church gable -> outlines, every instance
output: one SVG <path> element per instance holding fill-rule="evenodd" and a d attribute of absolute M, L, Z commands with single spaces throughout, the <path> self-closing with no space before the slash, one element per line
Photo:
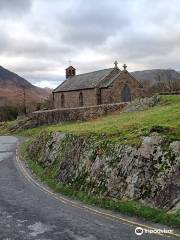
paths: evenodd
<path fill-rule="evenodd" d="M 140 84 L 134 77 L 126 71 L 122 71 L 120 75 L 111 83 L 111 90 L 110 94 L 112 97 L 112 102 L 127 102 L 132 100 L 139 96 L 141 96 L 142 88 Z"/>
<path fill-rule="evenodd" d="M 124 71 L 121 71 L 116 75 L 112 78 L 105 82 L 101 85 L 101 103 L 103 104 L 119 102 L 127 102 L 132 100 L 136 98 L 136 97 L 140 97 L 143 96 L 143 89 L 141 85 L 127 70 L 122 70 Z"/>
<path fill-rule="evenodd" d="M 109 78 L 104 80 L 104 81 L 100 83 L 99 88 L 105 88 L 110 87 L 116 83 L 117 82 L 121 82 L 123 84 L 125 82 L 130 83 L 128 84 L 132 84 L 136 87 L 142 88 L 142 86 L 139 81 L 132 76 L 128 71 L 121 71 L 119 70 L 118 72 Z"/>

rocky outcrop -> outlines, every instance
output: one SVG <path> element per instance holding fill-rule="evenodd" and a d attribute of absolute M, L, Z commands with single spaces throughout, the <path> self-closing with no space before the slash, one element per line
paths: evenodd
<path fill-rule="evenodd" d="M 18 119 L 9 127 L 9 131 L 12 132 L 16 132 L 27 129 L 34 128 L 39 126 L 38 121 L 32 119 L 28 117 L 23 117 Z"/>
<path fill-rule="evenodd" d="M 42 132 L 39 137 L 34 140 L 29 147 L 29 153 L 31 158 L 39 162 L 47 171 L 47 173 L 53 169 L 53 175 L 57 180 L 78 190 L 82 190 L 87 192 L 119 199 L 133 199 L 145 202 L 157 207 L 171 209 L 175 207 L 180 198 L 180 141 L 169 142 L 164 138 L 156 134 L 142 138 L 142 144 L 138 147 L 133 147 L 129 145 L 125 145 L 118 142 L 114 143 L 109 140 L 104 136 L 99 137 L 95 136 L 76 136 L 57 132 L 53 133 Z"/>
<path fill-rule="evenodd" d="M 136 99 L 133 101 L 129 103 L 128 104 L 124 109 L 123 111 L 126 112 L 132 112 L 146 110 L 159 104 L 160 102 L 160 97 L 161 96 L 155 95 L 151 97 L 139 98 L 141 99 Z"/>

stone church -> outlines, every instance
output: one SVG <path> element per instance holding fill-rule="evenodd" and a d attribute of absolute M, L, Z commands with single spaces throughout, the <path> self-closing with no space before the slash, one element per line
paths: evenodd
<path fill-rule="evenodd" d="M 110 68 L 87 73 L 76 75 L 76 70 L 73 66 L 69 66 L 66 70 L 66 80 L 56 88 L 53 92 L 53 99 L 55 108 L 70 108 L 87 106 L 91 106 L 103 104 L 108 104 L 122 102 L 128 102 L 138 97 L 143 97 L 143 89 L 139 81 L 131 75 L 127 70 L 127 66 L 124 64 L 122 72 L 118 67 L 117 61 L 114 62 L 114 68 Z"/>

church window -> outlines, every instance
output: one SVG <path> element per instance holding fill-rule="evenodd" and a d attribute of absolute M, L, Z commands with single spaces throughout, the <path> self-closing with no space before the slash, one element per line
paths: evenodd
<path fill-rule="evenodd" d="M 81 91 L 79 94 L 79 106 L 82 107 L 84 105 L 83 100 L 83 93 Z"/>
<path fill-rule="evenodd" d="M 61 94 L 61 107 L 64 108 L 65 104 L 65 99 L 64 94 Z"/>
<path fill-rule="evenodd" d="M 100 105 L 101 103 L 101 91 L 98 87 L 96 94 L 97 94 L 97 104 Z"/>

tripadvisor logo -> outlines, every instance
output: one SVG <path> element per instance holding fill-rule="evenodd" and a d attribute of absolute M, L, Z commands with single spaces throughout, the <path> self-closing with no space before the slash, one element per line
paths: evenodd
<path fill-rule="evenodd" d="M 135 230 L 135 234 L 138 235 L 142 235 L 143 233 L 143 228 L 139 227 L 138 226 Z"/>
<path fill-rule="evenodd" d="M 143 233 L 156 234 L 164 234 L 173 233 L 173 230 L 167 229 L 154 229 L 156 228 L 152 229 L 147 229 L 140 227 L 136 227 L 135 230 L 135 234 L 138 235 L 142 235 Z"/>

